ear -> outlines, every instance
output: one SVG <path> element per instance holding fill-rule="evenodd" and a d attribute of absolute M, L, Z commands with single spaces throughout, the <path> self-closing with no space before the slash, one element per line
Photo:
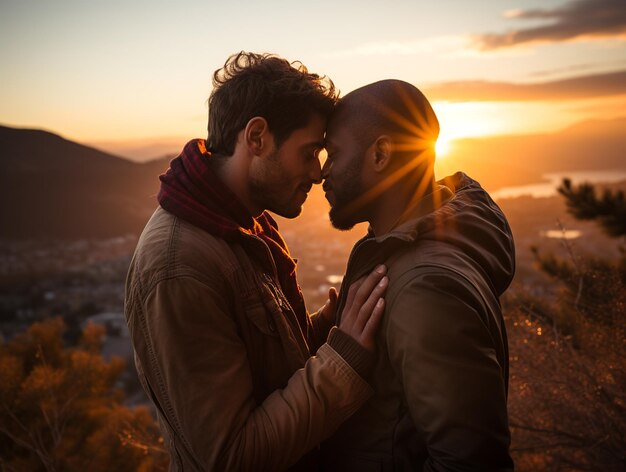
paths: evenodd
<path fill-rule="evenodd" d="M 390 164 L 393 148 L 393 141 L 391 137 L 387 135 L 383 135 L 378 137 L 372 146 L 373 158 L 372 163 L 372 167 L 375 172 L 381 172 Z"/>
<path fill-rule="evenodd" d="M 265 118 L 256 116 L 249 120 L 244 130 L 244 134 L 243 136 L 246 147 L 252 155 L 260 155 L 271 146 L 271 135 L 268 124 Z"/>

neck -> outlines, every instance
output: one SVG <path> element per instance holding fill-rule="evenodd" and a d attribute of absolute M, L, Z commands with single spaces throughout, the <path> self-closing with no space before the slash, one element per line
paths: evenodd
<path fill-rule="evenodd" d="M 258 216 L 265 210 L 256 205 L 250 193 L 248 184 L 249 174 L 249 160 L 238 154 L 237 149 L 232 156 L 215 156 L 210 161 L 213 169 L 226 186 L 235 194 L 240 201 L 247 209 L 254 218 Z"/>
<path fill-rule="evenodd" d="M 421 179 L 411 179 L 410 182 L 400 182 L 381 195 L 377 200 L 376 205 L 372 210 L 369 222 L 375 236 L 378 237 L 387 234 L 399 224 L 405 212 L 425 196 L 431 193 L 435 186 L 435 181 L 433 176 L 427 177 L 423 175 Z"/>

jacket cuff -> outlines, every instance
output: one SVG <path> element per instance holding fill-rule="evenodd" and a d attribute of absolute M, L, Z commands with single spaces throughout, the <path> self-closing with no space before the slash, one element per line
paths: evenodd
<path fill-rule="evenodd" d="M 333 327 L 330 331 L 327 342 L 362 378 L 368 380 L 375 362 L 375 358 L 374 354 L 364 348 L 352 337 L 336 327 Z"/>

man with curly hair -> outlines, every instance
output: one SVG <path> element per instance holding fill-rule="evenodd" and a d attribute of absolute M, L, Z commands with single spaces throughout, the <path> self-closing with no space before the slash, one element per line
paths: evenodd
<path fill-rule="evenodd" d="M 370 397 L 372 391 L 365 379 L 373 363 L 374 335 L 382 315 L 387 278 L 382 264 L 350 286 L 339 326 L 333 328 L 337 293 L 332 289 L 327 304 L 311 316 L 307 311 L 295 275 L 295 264 L 268 210 L 288 218 L 297 217 L 312 185 L 322 182 L 318 152 L 323 146 L 326 123 L 338 97 L 331 81 L 278 57 L 243 52 L 230 57 L 223 68 L 214 73 L 214 87 L 209 100 L 208 138 L 190 141 L 162 176 L 157 208 L 140 237 L 127 277 L 125 311 L 135 352 L 136 367 L 143 386 L 154 405 L 170 456 L 172 470 L 311 470 L 317 467 L 317 446 Z"/>

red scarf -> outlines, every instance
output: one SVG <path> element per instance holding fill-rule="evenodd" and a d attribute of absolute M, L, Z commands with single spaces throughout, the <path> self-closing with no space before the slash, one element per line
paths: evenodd
<path fill-rule="evenodd" d="M 296 266 L 295 261 L 291 258 L 285 242 L 278 231 L 277 222 L 265 211 L 259 217 L 254 218 L 236 196 L 220 179 L 210 167 L 208 161 L 212 156 L 206 149 L 205 140 L 197 139 L 187 143 L 181 154 L 170 162 L 170 167 L 165 174 L 160 175 L 161 187 L 157 197 L 160 205 L 167 211 L 215 236 L 231 241 L 244 237 L 245 233 L 255 235 L 263 240 L 269 247 L 277 269 L 279 280 L 282 290 L 294 311 L 303 332 L 307 333 L 306 310 L 302 293 L 298 285 L 295 272 Z"/>

